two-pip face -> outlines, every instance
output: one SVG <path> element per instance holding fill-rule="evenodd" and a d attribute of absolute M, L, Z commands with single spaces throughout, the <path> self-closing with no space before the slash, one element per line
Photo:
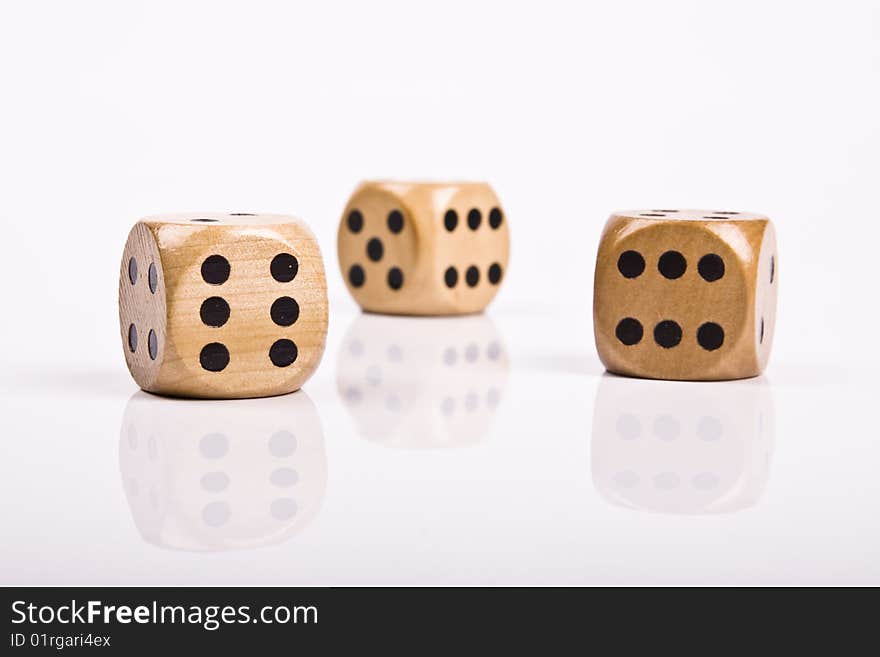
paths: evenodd
<path fill-rule="evenodd" d="M 607 222 L 601 239 L 596 266 L 594 290 L 594 325 L 597 348 L 601 359 L 609 371 L 632 376 L 667 379 L 704 380 L 732 379 L 754 376 L 762 371 L 769 357 L 775 320 L 777 277 L 776 239 L 772 224 L 766 217 L 747 213 L 694 210 L 645 210 L 615 213 Z"/>
<path fill-rule="evenodd" d="M 344 210 L 338 233 L 338 253 L 341 272 L 351 293 L 364 310 L 389 314 L 448 315 L 480 312 L 493 299 L 506 273 L 509 255 L 509 232 L 504 212 L 493 190 L 486 183 L 419 183 L 367 182 L 358 187 Z"/>

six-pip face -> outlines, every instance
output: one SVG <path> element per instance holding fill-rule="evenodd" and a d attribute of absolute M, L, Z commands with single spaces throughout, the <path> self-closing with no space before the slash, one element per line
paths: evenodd
<path fill-rule="evenodd" d="M 607 222 L 599 246 L 594 281 L 594 326 L 597 350 L 607 369 L 618 374 L 659 379 L 718 380 L 757 376 L 767 364 L 774 331 L 778 264 L 774 229 L 770 220 L 760 215 L 727 211 L 689 210 L 641 210 L 614 213 Z"/>
<path fill-rule="evenodd" d="M 120 277 L 120 326 L 127 363 L 137 383 L 147 391 L 195 397 L 247 397 L 295 391 L 314 371 L 322 354 L 327 327 L 326 289 L 320 252 L 310 231 L 298 220 L 283 215 L 215 214 L 152 216 L 134 226 L 125 248 Z M 778 263 L 774 227 L 765 216 L 732 211 L 655 209 L 615 212 L 606 223 L 597 255 L 594 285 L 594 328 L 598 353 L 609 372 L 658 379 L 719 380 L 756 376 L 766 367 L 774 334 Z M 433 183 L 367 182 L 359 186 L 347 204 L 338 231 L 338 255 L 342 274 L 351 293 L 365 310 L 387 314 L 454 315 L 481 311 L 492 300 L 506 274 L 509 255 L 508 221 L 493 190 L 486 183 Z"/>
<path fill-rule="evenodd" d="M 147 217 L 133 226 L 123 253 L 119 287 L 119 316 L 124 353 L 133 378 L 143 390 L 169 395 L 209 398 L 237 398 L 268 396 L 295 391 L 312 375 L 323 353 L 327 329 L 327 302 L 323 263 L 315 238 L 303 222 L 291 216 L 209 213 Z"/>

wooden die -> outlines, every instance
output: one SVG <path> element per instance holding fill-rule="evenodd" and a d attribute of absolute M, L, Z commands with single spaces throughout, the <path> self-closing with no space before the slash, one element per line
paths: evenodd
<path fill-rule="evenodd" d="M 340 268 L 350 291 L 363 310 L 381 313 L 416 315 L 455 315 L 481 312 L 494 297 L 506 272 L 509 254 L 509 232 L 506 218 L 495 193 L 487 183 L 443 183 L 365 182 L 358 187 L 347 204 L 338 230 L 338 252 Z"/>
<path fill-rule="evenodd" d="M 325 345 L 328 317 L 325 273 L 317 241 L 303 222 L 291 216 L 203 213 L 147 217 L 132 228 L 122 258 L 119 288 L 120 329 L 126 361 L 133 378 L 143 390 L 169 395 L 208 398 L 239 398 L 269 396 L 295 391 L 310 377 L 320 361 Z"/>
<path fill-rule="evenodd" d="M 775 229 L 767 217 L 755 214 L 726 211 L 696 210 L 640 210 L 616 212 L 608 219 L 599 246 L 594 279 L 594 332 L 599 357 L 610 372 L 631 376 L 675 380 L 719 380 L 745 378 L 760 375 L 769 358 L 774 332 L 778 279 Z"/>

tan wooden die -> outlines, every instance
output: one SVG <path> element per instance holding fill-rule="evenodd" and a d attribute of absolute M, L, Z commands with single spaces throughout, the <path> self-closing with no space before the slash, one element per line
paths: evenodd
<path fill-rule="evenodd" d="M 278 395 L 299 389 L 315 370 L 323 353 L 327 330 L 327 296 L 323 262 L 314 236 L 302 221 L 286 215 L 200 213 L 148 217 L 138 222 L 131 231 L 123 253 L 119 287 L 120 329 L 126 361 L 133 378 L 143 390 L 169 395 L 206 398 L 240 398 Z"/>
<path fill-rule="evenodd" d="M 338 231 L 338 255 L 342 274 L 351 293 L 364 310 L 381 313 L 416 315 L 456 315 L 482 311 L 495 296 L 507 270 L 509 251 L 508 223 L 497 197 L 489 185 L 485 183 L 364 182 L 357 188 L 346 206 Z"/>
<path fill-rule="evenodd" d="M 679 380 L 724 380 L 755 376 L 763 371 L 769 358 L 774 332 L 778 278 L 778 262 L 775 231 L 769 219 L 761 215 L 729 211 L 660 209 L 616 212 L 608 219 L 600 241 L 594 280 L 594 333 L 599 356 L 609 371 L 630 376 Z"/>

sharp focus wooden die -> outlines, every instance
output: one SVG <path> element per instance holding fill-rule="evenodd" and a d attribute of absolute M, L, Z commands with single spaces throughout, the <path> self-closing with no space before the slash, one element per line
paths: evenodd
<path fill-rule="evenodd" d="M 123 253 L 119 287 L 120 327 L 126 361 L 133 378 L 143 390 L 169 395 L 206 398 L 245 398 L 283 394 L 299 389 L 315 370 L 323 353 L 327 330 L 327 300 L 324 267 L 315 237 L 303 222 L 291 216 L 211 213 L 156 216 L 143 219 L 132 228 Z"/>
<path fill-rule="evenodd" d="M 594 283 L 594 331 L 599 357 L 610 372 L 637 377 L 680 380 L 724 380 L 758 376 L 767 364 L 774 334 L 778 280 L 778 262 L 775 232 L 771 220 L 761 215 L 728 211 L 659 209 L 616 212 L 608 219 L 599 244 Z"/>
<path fill-rule="evenodd" d="M 417 315 L 456 315 L 482 311 L 495 296 L 507 270 L 509 251 L 508 222 L 497 197 L 489 185 L 484 183 L 441 183 L 365 182 L 357 188 L 345 209 L 338 232 L 338 255 L 343 276 L 351 293 L 364 310 L 381 313 Z"/>

